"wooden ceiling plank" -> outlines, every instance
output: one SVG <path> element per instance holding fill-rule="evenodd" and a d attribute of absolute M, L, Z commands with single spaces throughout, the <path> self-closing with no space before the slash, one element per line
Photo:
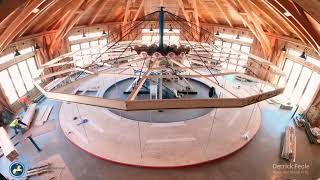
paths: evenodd
<path fill-rule="evenodd" d="M 61 24 L 58 30 L 55 35 L 53 40 L 50 45 L 50 51 L 52 51 L 57 45 L 63 37 L 62 36 L 64 33 L 65 35 L 65 29 L 72 20 L 76 14 L 78 9 L 84 4 L 85 0 L 73 0 L 72 3 L 74 6 L 73 8 L 69 9 L 68 14 Z"/>
<path fill-rule="evenodd" d="M 101 0 L 101 2 L 98 8 L 95 12 L 91 19 L 90 20 L 88 24 L 89 25 L 95 24 L 94 23 L 96 19 L 101 13 L 102 12 L 109 1 L 107 0 Z"/>
<path fill-rule="evenodd" d="M 40 11 L 38 13 L 34 14 L 33 15 L 33 16 L 29 18 L 24 22 L 23 26 L 19 27 L 21 28 L 21 31 L 18 33 L 17 37 L 21 37 L 23 34 L 29 30 L 31 26 L 41 20 L 39 19 L 42 18 L 45 14 L 45 12 L 49 9 L 56 3 L 57 3 L 57 0 L 52 0 L 54 1 L 48 1 L 44 2 L 46 3 L 44 7 L 41 7 Z"/>
<path fill-rule="evenodd" d="M 142 10 L 144 4 L 144 0 L 142 0 L 140 5 L 136 13 L 135 14 L 135 15 L 132 21 L 136 21 L 136 19 L 137 19 L 139 15 Z"/>
<path fill-rule="evenodd" d="M 310 44 L 317 53 L 320 53 L 320 39 L 319 35 L 309 21 L 301 7 L 297 6 L 295 6 L 292 2 L 281 0 L 263 0 L 268 4 L 288 22 L 291 24 L 292 28 L 296 29 L 296 32 L 300 39 L 305 42 L 306 41 Z M 287 12 L 291 14 L 288 16 L 283 13 Z"/>
<path fill-rule="evenodd" d="M 215 17 L 212 13 L 213 12 L 209 10 L 206 4 L 206 3 L 201 0 L 198 0 L 200 6 L 202 6 L 204 10 L 205 10 L 208 15 L 209 13 L 209 15 L 211 19 L 214 23 L 218 23 L 217 19 Z"/>
<path fill-rule="evenodd" d="M 234 27 L 231 21 L 230 16 L 229 18 L 227 14 L 220 5 L 218 1 L 216 0 L 214 0 L 214 2 L 225 18 L 227 22 L 230 26 L 231 27 L 233 28 Z"/>
<path fill-rule="evenodd" d="M 277 31 L 277 32 L 281 31 L 282 32 L 278 34 L 282 34 L 281 33 L 288 36 L 290 35 L 286 29 L 282 25 L 281 26 L 279 22 L 276 22 L 276 18 L 270 13 L 265 10 L 265 8 L 261 8 L 261 6 L 256 1 L 252 0 L 250 0 L 250 2 L 253 8 L 257 10 L 255 11 L 259 11 L 263 16 L 264 21 L 268 22 L 268 23 L 272 29 L 273 27 L 274 29 L 274 25 L 279 31 Z"/>
<path fill-rule="evenodd" d="M 272 48 L 269 39 L 265 33 L 261 25 L 257 20 L 255 17 L 254 13 L 250 7 L 250 4 L 245 0 L 237 0 L 242 9 L 247 13 L 248 18 L 252 23 L 254 25 L 257 32 L 257 34 L 260 38 L 259 37 L 259 42 L 262 44 L 264 44 L 264 46 L 262 46 L 264 51 L 264 54 L 268 56 L 272 54 Z"/>
<path fill-rule="evenodd" d="M 75 15 L 75 16 L 72 20 L 68 25 L 66 28 L 65 33 L 61 36 L 64 37 L 65 37 L 74 26 L 75 25 L 78 23 L 82 16 L 86 14 L 89 10 L 92 7 L 99 1 L 97 0 L 91 0 L 91 2 L 90 0 L 86 6 L 85 6 L 83 11 L 80 13 Z"/>
<path fill-rule="evenodd" d="M 124 27 L 127 22 L 128 18 L 128 17 L 130 13 L 129 6 L 130 8 L 130 0 L 126 0 L 127 2 L 126 1 L 126 6 L 125 10 L 124 15 L 122 26 Z"/>
<path fill-rule="evenodd" d="M 185 8 L 184 4 L 182 0 L 177 0 L 179 6 L 185 18 L 188 22 L 190 22 L 190 18 L 188 14 L 185 10 Z"/>
<path fill-rule="evenodd" d="M 15 10 L 7 16 L 4 20 L 0 22 L 0 29 L 6 28 L 8 24 L 9 23 L 14 20 L 14 19 L 17 15 L 17 14 L 21 12 L 21 8 L 18 8 Z"/>
<path fill-rule="evenodd" d="M 192 0 L 192 6 L 194 9 L 193 13 L 194 15 L 195 20 L 197 27 L 198 32 L 200 29 L 199 14 L 198 10 L 197 1 L 196 0 Z"/>
<path fill-rule="evenodd" d="M 254 24 L 251 23 L 246 14 L 247 14 L 242 7 L 239 7 L 238 7 L 236 2 L 235 4 L 235 1 L 230 0 L 226 0 L 227 3 L 237 12 L 238 12 L 244 25 L 250 29 L 254 35 L 258 40 L 261 44 L 264 50 L 265 49 L 267 48 L 266 45 L 263 40 L 259 33 L 254 25 Z M 240 4 L 238 5 L 240 6 Z"/>
<path fill-rule="evenodd" d="M 14 39 L 15 35 L 16 37 L 16 32 L 20 25 L 26 20 L 29 15 L 31 15 L 33 10 L 38 7 L 46 1 L 44 0 L 34 0 L 28 5 L 18 14 L 16 15 L 14 20 L 11 23 L 4 31 L 0 36 L 0 52 L 2 52 L 9 43 L 8 40 L 10 39 Z"/>

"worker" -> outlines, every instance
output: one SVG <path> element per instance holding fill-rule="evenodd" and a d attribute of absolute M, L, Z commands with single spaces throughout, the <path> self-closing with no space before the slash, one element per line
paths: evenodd
<path fill-rule="evenodd" d="M 18 130 L 22 131 L 20 132 L 23 133 L 24 129 L 20 126 L 23 125 L 27 127 L 27 125 L 21 121 L 20 117 L 18 117 L 12 121 L 9 125 L 10 127 L 14 129 L 16 135 L 17 133 L 18 135 Z"/>
<path fill-rule="evenodd" d="M 28 107 L 27 104 L 29 100 L 29 95 L 21 97 L 18 101 L 21 105 L 23 107 L 24 111 L 27 111 Z"/>
<path fill-rule="evenodd" d="M 217 96 L 216 91 L 214 87 L 211 87 L 209 90 L 209 97 L 212 98 L 216 98 Z"/>

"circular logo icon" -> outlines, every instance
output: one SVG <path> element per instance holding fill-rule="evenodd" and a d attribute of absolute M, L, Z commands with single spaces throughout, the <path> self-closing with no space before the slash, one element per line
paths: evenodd
<path fill-rule="evenodd" d="M 20 177 L 24 174 L 25 170 L 25 167 L 23 163 L 19 162 L 13 162 L 10 166 L 9 170 L 11 175 L 15 177 Z"/>

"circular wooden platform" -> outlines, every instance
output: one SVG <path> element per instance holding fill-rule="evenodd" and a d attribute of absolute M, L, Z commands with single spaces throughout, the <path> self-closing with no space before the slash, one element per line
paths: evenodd
<path fill-rule="evenodd" d="M 260 111 L 257 105 L 253 110 L 254 105 L 241 108 L 221 109 L 213 110 L 208 114 L 191 120 L 178 122 L 166 123 L 159 123 L 141 122 L 127 119 L 112 113 L 108 109 L 72 103 L 63 103 L 59 115 L 60 123 L 63 131 L 68 139 L 74 144 L 83 150 L 97 157 L 119 163 L 130 165 L 148 167 L 177 167 L 193 165 L 210 161 L 226 156 L 238 150 L 249 142 L 257 132 L 261 124 Z M 246 129 L 249 136 L 248 140 L 241 137 Z M 89 119 L 86 123 L 80 125 L 82 119 Z M 251 121 L 249 116 L 253 111 Z"/>

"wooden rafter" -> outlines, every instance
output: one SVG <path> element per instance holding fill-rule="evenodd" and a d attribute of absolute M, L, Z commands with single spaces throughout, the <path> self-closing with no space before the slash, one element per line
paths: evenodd
<path fill-rule="evenodd" d="M 192 6 L 194 10 L 193 12 L 195 20 L 198 30 L 199 30 L 200 25 L 199 18 L 199 14 L 198 9 L 197 0 L 192 0 Z"/>
<path fill-rule="evenodd" d="M 50 47 L 51 52 L 55 48 L 62 38 L 64 38 L 71 29 L 90 8 L 98 2 L 97 0 L 92 0 L 86 3 L 84 0 L 80 0 L 80 1 L 79 5 L 69 12 L 70 14 L 59 29 L 60 30 L 56 33 L 55 38 Z M 81 10 L 82 5 L 83 7 L 83 9 L 80 13 L 76 10 Z"/>
<path fill-rule="evenodd" d="M 208 15 L 209 13 L 209 15 L 211 19 L 214 23 L 218 23 L 217 19 L 215 17 L 212 13 L 212 11 L 210 11 L 206 4 L 202 0 L 198 0 L 199 5 L 203 8 L 205 9 L 203 10 L 205 10 Z"/>
<path fill-rule="evenodd" d="M 190 18 L 188 14 L 185 9 L 184 4 L 182 0 L 177 0 L 179 6 L 185 18 L 188 22 L 190 22 Z"/>
<path fill-rule="evenodd" d="M 229 16 L 228 15 L 220 5 L 218 1 L 216 0 L 214 0 L 214 2 L 225 18 L 228 23 L 231 27 L 234 27 Z"/>
<path fill-rule="evenodd" d="M 42 21 L 36 21 L 36 27 L 35 25 L 30 28 L 29 32 L 34 33 L 41 31 L 47 30 L 50 24 L 56 20 L 61 19 L 56 17 L 62 17 L 60 16 L 63 9 L 62 7 L 64 7 L 72 0 L 70 0 L 66 2 L 62 1 L 59 1 L 46 12 L 42 15 L 47 17 L 40 20 Z"/>
<path fill-rule="evenodd" d="M 98 8 L 93 15 L 90 20 L 88 24 L 89 25 L 95 24 L 94 23 L 96 19 L 104 9 L 106 5 L 107 5 L 109 1 L 107 0 L 101 0 L 101 3 L 100 3 Z"/>
<path fill-rule="evenodd" d="M 0 52 L 2 52 L 9 43 L 14 39 L 17 34 L 16 33 L 21 30 L 20 28 L 21 26 L 27 18 L 31 15 L 33 10 L 38 7 L 46 1 L 44 0 L 35 0 L 26 5 L 20 13 L 16 15 L 15 19 L 12 21 L 0 36 Z"/>
<path fill-rule="evenodd" d="M 124 17 L 122 25 L 124 27 L 127 22 L 128 18 L 130 14 L 130 10 L 129 9 L 131 2 L 131 0 L 126 0 L 126 6 L 124 14 Z"/>
<path fill-rule="evenodd" d="M 271 13 L 266 10 L 266 7 L 261 6 L 260 4 L 253 0 L 250 0 L 251 5 L 257 10 L 255 11 L 259 11 L 263 16 L 264 20 L 270 22 L 270 24 L 271 24 L 280 31 L 281 31 L 281 33 L 285 35 L 289 35 L 288 31 L 284 26 L 279 24 L 279 22 L 277 22 L 277 18 Z"/>
<path fill-rule="evenodd" d="M 151 69 L 149 67 L 142 76 L 140 79 L 139 77 L 138 84 L 133 87 L 132 91 L 129 95 L 127 99 L 129 101 L 133 101 L 138 94 L 139 91 L 146 80 L 148 75 L 151 73 Z M 155 67 L 153 66 L 157 63 L 154 63 L 150 66 L 153 67 Z M 151 60 L 152 59 L 148 60 L 151 61 Z"/>
<path fill-rule="evenodd" d="M 283 18 L 283 19 L 287 21 L 296 32 L 300 39 L 307 44 L 309 44 L 313 47 L 316 52 L 320 53 L 320 37 L 319 35 L 309 21 L 301 7 L 290 1 L 280 0 L 264 0 L 265 3 L 272 7 L 275 12 L 280 14 Z M 290 15 L 286 14 L 284 13 L 289 13 Z"/>
<path fill-rule="evenodd" d="M 135 14 L 135 15 L 132 21 L 136 21 L 139 15 L 142 10 L 144 4 L 144 0 L 142 0 L 142 1 L 136 13 Z"/>
<path fill-rule="evenodd" d="M 246 1 L 240 0 L 233 0 L 240 6 L 236 6 L 232 3 L 229 3 L 234 9 L 238 11 L 243 22 L 246 23 L 246 24 L 256 37 L 262 46 L 262 48 L 264 52 L 265 55 L 268 56 L 272 54 L 272 48 L 271 48 L 269 40 L 262 27 L 260 23 L 255 18 L 256 15 L 254 14 L 248 6 L 249 6 Z"/>
<path fill-rule="evenodd" d="M 19 37 L 23 35 L 23 34 L 29 30 L 29 29 L 34 23 L 39 21 L 40 19 L 44 17 L 46 11 L 52 7 L 56 2 L 57 4 L 57 0 L 53 0 L 55 1 L 47 1 L 42 5 L 41 10 L 37 13 L 32 15 L 25 20 L 24 24 L 20 27 L 21 29 L 19 33 L 17 33 L 17 37 Z"/>

